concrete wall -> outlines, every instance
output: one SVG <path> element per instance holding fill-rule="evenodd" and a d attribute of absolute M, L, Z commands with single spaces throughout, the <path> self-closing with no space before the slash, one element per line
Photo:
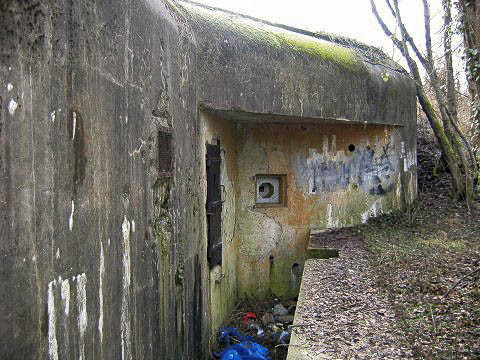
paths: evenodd
<path fill-rule="evenodd" d="M 406 72 L 375 49 L 346 42 L 341 46 L 334 40 L 326 41 L 291 30 L 242 16 L 184 2 L 179 2 L 195 33 L 197 48 L 197 100 L 204 110 L 222 119 L 240 124 L 237 135 L 238 169 L 236 200 L 237 281 L 239 297 L 246 290 L 264 294 L 271 288 L 278 296 L 295 296 L 301 281 L 290 272 L 296 262 L 295 275 L 302 270 L 308 231 L 312 227 L 340 226 L 360 222 L 371 213 L 389 210 L 411 202 L 416 192 L 415 89 Z M 255 174 L 288 174 L 288 206 L 284 208 L 254 208 Z M 309 193 L 309 183 L 314 167 L 328 173 L 326 185 L 315 195 Z M 359 180 L 356 189 L 346 179 L 348 173 L 339 174 L 338 166 L 348 170 Z M 342 152 L 347 141 L 358 143 L 355 155 Z M 386 162 L 391 164 L 391 174 L 382 173 L 379 182 L 373 183 L 376 171 L 382 172 Z M 327 125 L 329 120 L 342 121 L 344 125 Z M 391 144 L 385 156 L 382 147 Z M 335 136 L 336 151 L 332 145 Z"/>
<path fill-rule="evenodd" d="M 326 123 L 322 125 L 240 124 L 238 130 L 238 193 L 237 197 L 238 275 L 239 293 L 253 292 L 261 296 L 267 294 L 269 289 L 276 295 L 282 297 L 293 297 L 298 294 L 301 270 L 304 262 L 310 229 L 348 226 L 364 222 L 369 218 L 397 208 L 402 205 L 401 179 L 415 170 L 415 158 L 411 153 L 405 160 L 402 151 L 405 147 L 398 128 L 390 126 L 368 125 L 342 125 Z M 255 174 L 287 174 L 287 207 L 260 207 L 255 204 Z M 350 144 L 356 145 L 353 152 L 347 150 Z M 408 193 L 414 196 L 415 189 L 407 189 Z"/>
<path fill-rule="evenodd" d="M 211 320 L 210 325 L 212 330 L 219 328 L 238 300 L 237 289 L 237 237 L 235 237 L 235 227 L 237 219 L 236 213 L 237 185 L 237 127 L 236 123 L 222 119 L 207 113 L 199 112 L 200 124 L 202 131 L 200 141 L 200 148 L 201 158 L 205 159 L 206 147 L 207 142 L 216 144 L 220 139 L 221 149 L 221 174 L 222 196 L 223 200 L 221 222 L 222 230 L 221 234 L 222 240 L 222 264 L 211 269 L 210 274 L 210 290 Z M 201 207 L 200 213 L 202 228 L 202 243 L 207 246 L 207 235 L 205 207 Z M 206 188 L 202 185 L 202 203 L 206 204 Z M 202 184 L 206 183 L 205 165 L 202 169 Z"/>
<path fill-rule="evenodd" d="M 208 267 L 201 241 L 198 209 L 202 207 L 199 169 L 196 116 L 194 40 L 181 15 L 171 6 L 162 1 L 138 1 L 96 2 L 62 0 L 45 2 L 8 0 L 0 3 L 0 228 L 3 237 L 0 243 L 0 357 L 4 359 L 51 358 L 101 359 L 202 358 L 206 351 L 208 304 Z M 173 179 L 159 180 L 156 175 L 156 132 L 159 125 L 173 128 L 175 142 L 176 175 Z"/>
<path fill-rule="evenodd" d="M 222 222 L 223 264 L 213 269 L 210 274 L 210 294 L 212 329 L 217 328 L 244 292 L 265 296 L 271 291 L 276 295 L 284 298 L 297 296 L 308 242 L 308 234 L 311 229 L 340 227 L 364 223 L 371 217 L 387 213 L 402 206 L 406 198 L 413 199 L 416 191 L 415 185 L 416 155 L 407 146 L 403 137 L 404 128 L 387 125 L 366 125 L 337 123 L 318 119 L 317 124 L 282 124 L 274 123 L 254 124 L 223 118 L 217 114 L 200 112 L 202 134 L 200 144 L 204 154 L 204 144 L 220 140 L 222 151 L 221 184 L 225 186 Z M 256 204 L 256 174 L 287 175 L 286 206 L 263 207 Z M 203 227 L 203 244 L 207 243 L 206 227 Z M 206 218 L 202 207 L 201 217 Z M 409 184 L 403 189 L 403 183 Z"/>

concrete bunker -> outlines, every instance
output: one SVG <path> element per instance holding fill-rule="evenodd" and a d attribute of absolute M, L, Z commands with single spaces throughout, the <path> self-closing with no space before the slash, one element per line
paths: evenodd
<path fill-rule="evenodd" d="M 200 70 L 198 87 L 199 115 L 201 133 L 200 144 L 221 143 L 220 187 L 223 196 L 220 223 L 221 265 L 211 267 L 210 282 L 211 328 L 216 329 L 237 301 L 250 293 L 260 298 L 270 293 L 280 298 L 294 298 L 298 295 L 304 263 L 307 258 L 308 237 L 311 229 L 326 229 L 359 224 L 371 217 L 392 211 L 414 198 L 416 190 L 415 167 L 415 140 L 411 133 L 415 126 L 414 88 L 402 69 L 372 48 L 339 39 L 327 38 L 314 34 L 187 2 L 182 2 L 198 42 Z"/>
<path fill-rule="evenodd" d="M 270 291 L 282 298 L 295 297 L 300 285 L 310 231 L 360 223 L 411 202 L 416 193 L 415 88 L 405 71 L 376 49 L 348 39 L 296 29 L 192 3 L 180 1 L 95 2 L 94 12 L 91 3 L 71 0 L 59 3 L 34 1 L 31 7 L 15 1 L 0 17 L 4 30 L 0 42 L 4 51 L 0 56 L 1 97 L 8 106 L 0 107 L 0 171 L 7 181 L 0 182 L 0 225 L 4 234 L 0 272 L 7 275 L 0 299 L 0 352 L 7 358 L 118 358 L 135 359 L 170 358 L 202 359 L 208 352 L 208 340 L 245 293 L 261 297 Z"/>

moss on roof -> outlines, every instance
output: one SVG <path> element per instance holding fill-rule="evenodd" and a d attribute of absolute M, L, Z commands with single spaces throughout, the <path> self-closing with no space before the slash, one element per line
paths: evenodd
<path fill-rule="evenodd" d="M 277 24 L 224 10 L 188 1 L 180 1 L 181 6 L 185 11 L 186 15 L 199 31 L 204 38 L 211 39 L 216 33 L 233 34 L 243 39 L 247 46 L 256 46 L 269 49 L 273 52 L 278 53 L 293 52 L 336 64 L 342 69 L 351 73 L 360 74 L 366 74 L 365 62 L 382 65 L 396 71 L 404 72 L 405 71 L 385 55 L 381 50 L 348 38 L 320 32 L 315 33 L 295 28 L 285 25 Z"/>
<path fill-rule="evenodd" d="M 330 61 L 352 72 L 362 72 L 366 70 L 364 65 L 351 49 L 346 48 L 332 44 L 321 42 L 316 39 L 309 39 L 292 36 L 276 35 L 281 38 L 283 44 L 298 52 L 304 53 L 314 57 L 319 57 L 325 60 Z"/>

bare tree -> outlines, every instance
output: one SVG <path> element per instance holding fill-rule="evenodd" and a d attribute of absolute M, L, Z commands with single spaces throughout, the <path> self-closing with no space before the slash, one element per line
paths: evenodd
<path fill-rule="evenodd" d="M 464 199 L 468 202 L 472 199 L 474 192 L 473 183 L 478 171 L 473 152 L 470 145 L 456 124 L 456 100 L 453 79 L 453 69 L 451 55 L 451 43 L 449 34 L 445 34 L 444 41 L 445 59 L 447 63 L 447 80 L 447 89 L 446 94 L 442 89 L 438 74 L 435 65 L 432 48 L 430 21 L 430 9 L 428 0 L 423 0 L 426 54 L 422 53 L 404 25 L 398 4 L 398 0 L 393 0 L 393 6 L 390 0 L 385 1 L 400 30 L 401 39 L 397 38 L 390 30 L 378 12 L 376 7 L 375 0 L 370 0 L 372 11 L 382 29 L 400 51 L 407 62 L 410 73 L 415 83 L 418 100 L 427 118 L 448 165 L 451 174 L 453 194 L 458 199 Z M 437 104 L 438 112 L 434 108 L 430 100 L 426 95 L 417 63 L 417 61 L 423 66 L 428 76 L 435 95 L 435 100 Z M 445 28 L 449 28 L 451 23 L 450 0 L 443 0 L 444 9 L 446 9 Z M 409 52 L 411 48 L 413 55 Z"/>

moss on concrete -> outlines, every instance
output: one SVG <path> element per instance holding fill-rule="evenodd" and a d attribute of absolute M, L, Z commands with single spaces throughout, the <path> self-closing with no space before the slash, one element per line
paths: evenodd
<path fill-rule="evenodd" d="M 362 214 L 369 210 L 371 204 L 375 201 L 372 196 L 362 191 L 358 188 L 354 188 L 353 186 L 350 186 L 343 196 L 345 200 L 345 204 L 333 213 L 340 218 L 340 222 L 345 225 L 350 224 L 350 225 L 362 223 Z"/>
<path fill-rule="evenodd" d="M 389 101 L 393 101 L 397 98 L 398 94 L 398 89 L 394 87 L 389 87 L 387 90 L 387 96 L 389 100 Z"/>
<path fill-rule="evenodd" d="M 277 36 L 280 40 L 281 43 L 300 53 L 306 54 L 310 56 L 319 58 L 323 60 L 329 61 L 338 65 L 349 72 L 354 73 L 362 73 L 366 71 L 365 67 L 360 60 L 351 49 L 343 47 L 316 39 L 292 35 L 278 34 Z"/>
<path fill-rule="evenodd" d="M 205 8 L 189 5 L 191 4 L 182 3 L 187 15 L 198 28 L 202 29 L 205 34 L 220 33 L 236 34 L 240 36 L 245 40 L 257 45 L 268 46 L 273 48 L 280 49 L 281 45 L 279 41 L 273 33 L 266 32 L 252 26 L 245 22 L 237 21 L 233 21 L 232 18 L 227 16 L 218 11 L 210 11 Z"/>
<path fill-rule="evenodd" d="M 171 211 L 170 188 L 171 187 L 169 179 L 158 179 L 153 187 L 154 201 L 154 217 L 152 220 L 152 226 L 156 244 L 160 254 L 164 257 L 168 256 L 169 249 L 169 245 L 172 232 L 172 216 Z"/>
<path fill-rule="evenodd" d="M 154 226 L 155 239 L 161 255 L 165 257 L 168 253 L 168 239 L 167 234 L 165 230 L 160 223 L 156 222 Z"/>
<path fill-rule="evenodd" d="M 359 74 L 363 74 L 367 71 L 364 64 L 354 50 L 328 41 L 272 26 L 267 25 L 261 22 L 256 23 L 252 20 L 238 16 L 233 16 L 221 11 L 198 6 L 194 6 L 183 2 L 182 4 L 191 20 L 201 31 L 197 32 L 203 36 L 208 37 L 220 34 L 233 34 L 244 40 L 247 46 L 254 46 L 268 49 L 273 52 L 292 56 L 294 52 L 336 64 L 342 69 L 350 73 Z"/>
<path fill-rule="evenodd" d="M 327 259 L 340 256 L 339 255 L 339 250 L 335 249 L 323 248 L 319 248 L 309 247 L 307 250 L 307 258 L 310 259 Z"/>
<path fill-rule="evenodd" d="M 301 276 L 295 279 L 292 270 L 292 264 L 298 264 L 301 268 L 303 274 L 303 268 L 304 258 L 301 259 L 297 256 L 282 256 L 284 257 L 277 256 L 271 264 L 270 267 L 270 289 L 273 294 L 281 299 L 285 299 L 296 298 L 299 293 L 301 282 Z M 290 279 L 287 282 L 286 279 Z"/>

